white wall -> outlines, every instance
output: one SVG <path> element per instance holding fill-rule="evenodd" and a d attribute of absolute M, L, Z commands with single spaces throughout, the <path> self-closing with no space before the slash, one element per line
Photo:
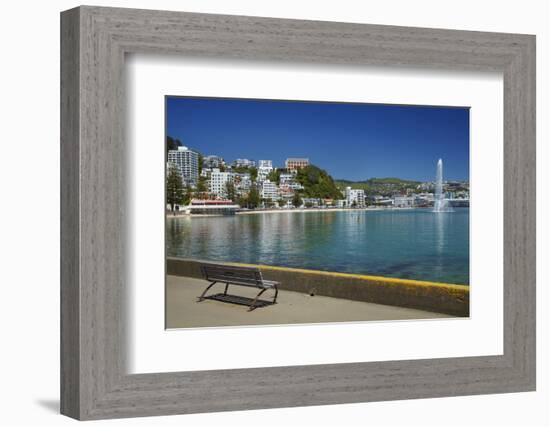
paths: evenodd
<path fill-rule="evenodd" d="M 59 323 L 59 107 L 59 11 L 76 6 L 78 1 L 48 1 L 4 2 L 2 10 L 2 55 L 0 105 L 2 154 L 0 158 L 0 260 L 0 312 L 2 329 L 0 390 L 2 406 L 0 417 L 3 425 L 66 426 L 72 421 L 57 414 L 58 397 Z M 252 0 L 126 1 L 93 1 L 98 5 L 340 21 L 538 34 L 538 189 L 539 195 L 538 218 L 548 217 L 549 190 L 542 184 L 550 182 L 550 169 L 542 170 L 541 166 L 549 163 L 548 131 L 549 127 L 542 119 L 549 117 L 548 76 L 550 72 L 550 29 L 543 1 L 525 0 L 520 2 L 465 0 L 449 2 L 416 0 L 369 2 L 341 0 L 335 2 L 307 0 L 256 1 Z M 498 426 L 549 425 L 550 380 L 547 360 L 550 338 L 547 325 L 550 320 L 547 307 L 549 274 L 541 267 L 549 255 L 547 221 L 539 221 L 538 315 L 539 391 L 535 393 L 510 394 L 258 411 L 111 421 L 108 425 L 127 426 L 163 425 L 212 426 L 255 425 L 272 426 L 314 423 L 319 426 L 342 425 L 393 425 L 446 427 L 488 423 Z"/>

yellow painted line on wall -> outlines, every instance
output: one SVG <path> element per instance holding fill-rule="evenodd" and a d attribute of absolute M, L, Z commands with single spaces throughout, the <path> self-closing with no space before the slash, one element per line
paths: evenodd
<path fill-rule="evenodd" d="M 469 285 L 454 284 L 438 282 L 423 281 L 417 280 L 379 276 L 365 275 L 349 273 L 331 272 L 318 270 L 294 268 L 275 266 L 261 265 L 241 263 L 226 263 L 238 266 L 257 267 L 261 269 L 268 270 L 321 275 L 333 277 L 339 277 L 381 282 L 385 284 L 405 285 L 416 286 L 445 288 L 448 290 L 465 291 L 469 292 Z"/>
<path fill-rule="evenodd" d="M 296 273 L 320 275 L 332 277 L 339 277 L 349 279 L 355 279 L 374 282 L 381 282 L 382 284 L 418 287 L 435 288 L 439 288 L 448 291 L 456 291 L 462 293 L 469 293 L 470 288 L 468 285 L 437 282 L 379 276 L 337 272 L 333 272 L 309 269 L 305 269 L 277 266 L 231 262 L 223 262 L 220 264 L 249 267 L 256 267 L 265 270 L 279 271 L 292 273 Z M 176 260 L 196 262 L 212 263 L 212 261 L 193 259 L 176 258 L 168 257 Z"/>

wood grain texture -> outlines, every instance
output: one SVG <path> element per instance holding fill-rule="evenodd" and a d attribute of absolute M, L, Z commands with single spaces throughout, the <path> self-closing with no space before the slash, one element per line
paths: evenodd
<path fill-rule="evenodd" d="M 79 340 L 80 309 L 79 268 L 79 169 L 79 80 L 79 10 L 67 11 L 61 22 L 61 76 L 62 99 L 60 115 L 61 119 L 61 139 L 60 162 L 62 166 L 60 219 L 61 235 L 61 296 L 60 300 L 61 316 L 61 337 L 60 341 L 61 367 L 61 412 L 73 417 L 78 417 L 80 413 L 80 388 L 79 375 L 80 371 Z"/>
<path fill-rule="evenodd" d="M 95 419 L 282 407 L 535 390 L 535 36 L 232 16 L 91 7 L 82 7 L 62 13 L 62 151 L 62 307 L 62 413 L 78 419 Z M 504 72 L 504 159 L 505 165 L 504 196 L 504 355 L 496 356 L 209 371 L 128 375 L 125 367 L 126 349 L 125 298 L 130 275 L 126 254 L 131 237 L 125 227 L 127 165 L 124 153 L 124 55 L 128 53 L 166 53 L 197 57 L 231 58 L 343 65 L 350 67 L 373 64 L 411 67 L 499 71 Z"/>

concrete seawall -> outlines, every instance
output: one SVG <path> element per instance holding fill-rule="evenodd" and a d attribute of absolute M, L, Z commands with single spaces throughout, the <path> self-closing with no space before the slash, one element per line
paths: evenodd
<path fill-rule="evenodd" d="M 281 282 L 280 289 L 298 292 L 373 303 L 412 308 L 464 317 L 469 317 L 469 286 L 384 277 L 291 268 L 258 265 L 266 279 Z M 166 270 L 168 275 L 202 278 L 200 265 L 207 262 L 177 258 L 167 258 Z M 252 266 L 248 264 L 236 263 L 224 263 L 229 265 Z"/>

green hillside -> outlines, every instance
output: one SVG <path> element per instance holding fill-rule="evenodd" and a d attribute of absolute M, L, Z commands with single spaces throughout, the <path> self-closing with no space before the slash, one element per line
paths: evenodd
<path fill-rule="evenodd" d="M 373 178 L 363 181 L 356 182 L 347 180 L 336 180 L 335 183 L 343 192 L 348 186 L 354 189 L 363 189 L 367 195 L 380 195 L 389 196 L 396 193 L 406 192 L 407 190 L 418 191 L 419 182 L 417 181 L 405 180 L 393 177 L 389 177 L 385 178 Z"/>
<path fill-rule="evenodd" d="M 305 187 L 301 193 L 303 197 L 341 199 L 343 196 L 332 177 L 325 171 L 314 165 L 310 165 L 297 171 L 296 180 Z"/>

